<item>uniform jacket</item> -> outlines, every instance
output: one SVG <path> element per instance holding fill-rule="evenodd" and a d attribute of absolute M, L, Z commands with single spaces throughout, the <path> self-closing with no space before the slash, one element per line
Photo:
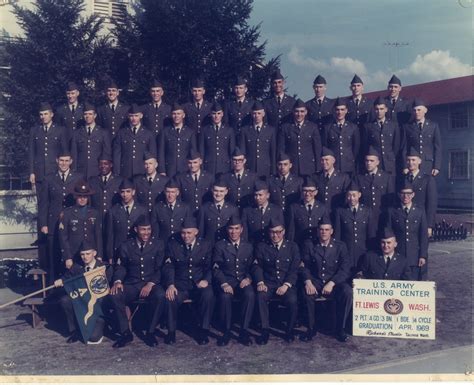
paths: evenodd
<path fill-rule="evenodd" d="M 294 122 L 283 125 L 279 131 L 278 140 L 278 150 L 287 154 L 290 158 L 293 164 L 292 171 L 301 176 L 306 175 L 311 175 L 320 169 L 320 159 L 322 147 L 321 138 L 318 126 L 307 119 L 302 124 L 299 130 Z"/>
<path fill-rule="evenodd" d="M 81 127 L 84 123 L 83 118 L 83 107 L 82 103 L 78 103 L 73 114 L 68 104 L 63 104 L 57 107 L 54 117 L 54 121 L 60 126 L 65 127 L 66 131 L 66 136 L 68 140 L 68 143 L 76 129 Z"/>
<path fill-rule="evenodd" d="M 126 285 L 133 285 L 151 282 L 157 285 L 161 284 L 162 280 L 162 269 L 164 262 L 164 243 L 160 240 L 152 238 L 144 245 L 143 251 L 141 251 L 138 239 L 134 237 L 128 240 L 121 245 L 118 254 L 121 264 L 117 264 L 114 273 L 114 282 L 119 280 Z"/>
<path fill-rule="evenodd" d="M 430 175 L 422 174 L 422 172 L 419 172 L 416 177 L 413 178 L 412 184 L 415 194 L 413 199 L 413 203 L 419 207 L 424 209 L 427 219 L 428 227 L 433 228 L 435 224 L 435 220 L 437 207 L 437 192 L 436 181 L 434 177 Z M 409 174 L 404 176 L 405 179 L 410 180 Z"/>
<path fill-rule="evenodd" d="M 211 123 L 211 117 L 212 103 L 205 100 L 203 100 L 199 109 L 196 106 L 196 102 L 191 102 L 187 103 L 183 106 L 185 114 L 185 121 L 187 126 L 193 130 L 197 134 L 201 132 L 201 128 Z"/>
<path fill-rule="evenodd" d="M 306 204 L 302 201 L 290 205 L 289 208 L 287 218 L 287 230 L 286 235 L 288 239 L 297 242 L 297 244 L 301 246 L 306 239 L 311 239 L 315 230 L 317 229 L 319 221 L 323 218 L 329 219 L 329 211 L 325 204 L 315 200 L 313 207 L 311 209 L 311 215 L 308 211 Z"/>
<path fill-rule="evenodd" d="M 186 126 L 182 126 L 179 135 L 174 127 L 168 126 L 162 130 L 158 138 L 158 160 L 159 164 L 158 169 L 160 173 L 166 173 L 167 176 L 172 177 L 181 172 L 186 172 L 187 168 L 187 156 L 191 149 L 197 150 L 197 141 L 195 131 Z"/>
<path fill-rule="evenodd" d="M 263 124 L 258 134 L 253 124 L 242 127 L 239 143 L 239 147 L 246 155 L 247 162 L 246 167 L 251 171 L 256 173 L 258 177 L 264 176 L 268 176 L 276 172 L 277 135 L 276 130 L 273 126 Z"/>
<path fill-rule="evenodd" d="M 154 108 L 154 103 L 149 103 L 145 104 L 140 107 L 143 113 L 143 117 L 142 121 L 145 127 L 153 132 L 157 137 L 165 126 L 171 125 L 171 108 L 167 103 L 162 102 L 158 108 Z"/>
<path fill-rule="evenodd" d="M 231 170 L 232 163 L 231 156 L 235 147 L 235 138 L 233 129 L 229 126 L 222 124 L 217 133 L 214 125 L 207 125 L 201 128 L 201 131 L 199 137 L 199 151 L 203 159 L 203 169 L 213 174 L 218 174 L 228 172 Z"/>
<path fill-rule="evenodd" d="M 157 154 L 156 139 L 154 133 L 141 125 L 136 134 L 134 134 L 131 128 L 127 126 L 119 130 L 113 142 L 113 153 L 114 169 L 116 173 L 126 178 L 130 178 L 138 174 L 142 174 L 144 170 L 144 165 L 143 157 L 145 152 L 149 152 L 152 154 Z"/>
<path fill-rule="evenodd" d="M 219 286 L 225 283 L 227 283 L 233 287 L 239 285 L 242 280 L 246 278 L 251 279 L 251 269 L 254 259 L 252 244 L 241 239 L 237 250 L 229 239 L 223 239 L 215 244 L 213 252 L 213 280 Z"/>
<path fill-rule="evenodd" d="M 411 116 L 412 106 L 412 102 L 404 97 L 400 96 L 397 98 L 395 104 L 392 104 L 392 100 L 388 95 L 385 99 L 388 110 L 386 116 L 390 119 L 395 122 L 401 127 L 405 124 L 409 122 Z"/>
<path fill-rule="evenodd" d="M 163 273 L 166 283 L 165 287 L 174 284 L 178 291 L 185 290 L 191 290 L 202 280 L 206 280 L 210 285 L 212 281 L 212 247 L 210 242 L 202 239 L 196 239 L 193 249 L 189 252 L 181 239 L 179 240 L 169 240 L 167 249 L 165 265 L 163 269 Z"/>
<path fill-rule="evenodd" d="M 337 123 L 330 124 L 324 127 L 322 141 L 323 145 L 333 151 L 336 158 L 335 168 L 343 172 L 355 172 L 356 163 L 359 159 L 360 141 L 360 130 L 356 124 L 346 120 L 341 129 Z"/>
<path fill-rule="evenodd" d="M 368 99 L 363 95 L 357 107 L 352 96 L 346 99 L 348 111 L 346 118 L 349 121 L 357 125 L 361 129 L 363 129 L 364 124 L 368 122 L 373 120 L 374 116 L 373 104 L 373 100 Z"/>
<path fill-rule="evenodd" d="M 344 206 L 345 198 L 345 194 L 350 183 L 350 179 L 347 174 L 335 170 L 328 181 L 326 179 L 323 171 L 320 172 L 314 175 L 313 178 L 318 186 L 318 194 L 316 199 L 325 204 L 330 211 L 335 213 L 335 208 Z"/>
<path fill-rule="evenodd" d="M 41 182 L 47 174 L 54 173 L 57 169 L 57 165 L 56 160 L 63 149 L 65 150 L 69 149 L 69 144 L 65 128 L 54 123 L 50 127 L 47 134 L 45 133 L 42 124 L 31 128 L 29 136 L 29 174 L 34 173 L 37 181 Z"/>
<path fill-rule="evenodd" d="M 397 253 L 394 253 L 388 265 L 386 264 L 384 256 L 381 252 L 377 253 L 372 251 L 367 253 L 360 261 L 361 262 L 358 269 L 362 274 L 361 278 L 370 279 L 400 280 L 409 280 L 411 276 L 410 273 L 410 269 L 406 259 L 401 255 Z"/>
<path fill-rule="evenodd" d="M 255 182 L 257 179 L 257 175 L 253 172 L 248 170 L 244 170 L 241 175 L 241 179 L 239 183 L 236 173 L 232 171 L 222 175 L 220 179 L 226 183 L 229 191 L 226 197 L 227 201 L 234 204 L 241 209 L 242 209 L 251 205 L 253 201 L 253 191 Z"/>
<path fill-rule="evenodd" d="M 157 202 L 164 199 L 164 191 L 166 183 L 171 179 L 169 177 L 160 175 L 156 173 L 152 180 L 151 186 L 147 175 L 139 175 L 135 176 L 134 181 L 136 188 L 136 198 L 139 203 L 147 208 L 150 213 Z"/>
<path fill-rule="evenodd" d="M 194 213 L 196 212 L 204 202 L 211 200 L 211 189 L 214 182 L 214 175 L 202 170 L 201 170 L 197 185 L 194 180 L 192 174 L 188 172 L 180 174 L 175 178 L 180 187 L 180 192 L 181 200 L 189 205 Z"/>
<path fill-rule="evenodd" d="M 254 244 L 262 241 L 267 238 L 268 226 L 272 219 L 284 224 L 284 215 L 281 207 L 271 203 L 269 203 L 264 211 L 263 215 L 257 206 L 248 207 L 244 208 L 242 215 L 242 221 L 244 228 L 242 236 L 245 239 Z"/>
<path fill-rule="evenodd" d="M 103 105 L 98 107 L 97 112 L 97 116 L 96 123 L 100 126 L 108 131 L 113 139 L 120 129 L 126 126 L 128 122 L 128 116 L 129 106 L 119 101 L 113 113 L 109 103 Z"/>
<path fill-rule="evenodd" d="M 330 124 L 333 120 L 333 116 L 334 100 L 324 97 L 320 107 L 316 98 L 307 101 L 306 105 L 308 112 L 307 118 L 314 123 L 317 124 L 321 133 L 325 125 Z"/>
<path fill-rule="evenodd" d="M 161 201 L 156 204 L 151 214 L 151 218 L 153 231 L 153 234 L 160 239 L 167 241 L 170 237 L 175 236 L 180 232 L 182 223 L 185 218 L 193 216 L 189 205 L 178 200 L 175 203 L 173 211 L 166 202 Z"/>
<path fill-rule="evenodd" d="M 278 250 L 273 245 L 271 242 L 262 242 L 258 243 L 255 249 L 255 262 L 252 268 L 252 275 L 256 284 L 263 281 L 265 285 L 272 289 L 282 286 L 286 282 L 292 285 L 296 285 L 298 274 L 298 269 L 301 261 L 298 247 L 296 243 L 285 239 Z"/>
<path fill-rule="evenodd" d="M 72 168 L 83 174 L 88 178 L 99 174 L 98 165 L 98 160 L 101 155 L 112 156 L 111 140 L 109 132 L 96 125 L 89 137 L 86 126 L 74 130 L 71 142 L 71 153 L 73 160 Z"/>
<path fill-rule="evenodd" d="M 214 202 L 205 202 L 198 212 L 197 219 L 198 219 L 199 233 L 201 237 L 211 242 L 212 244 L 225 238 L 227 234 L 226 226 L 230 218 L 234 216 L 239 216 L 239 212 L 237 207 L 230 203 L 224 202 L 220 211 L 219 212 Z"/>
<path fill-rule="evenodd" d="M 279 104 L 275 95 L 265 100 L 264 99 L 265 115 L 266 122 L 270 125 L 279 129 L 283 123 L 287 123 L 291 122 L 293 111 L 294 106 L 296 102 L 295 98 L 292 97 L 286 94 L 284 94 L 282 98 L 281 103 Z"/>
<path fill-rule="evenodd" d="M 279 175 L 272 176 L 269 182 L 270 197 L 270 201 L 275 204 L 281 207 L 285 211 L 291 204 L 299 201 L 301 197 L 301 193 L 303 181 L 303 179 L 290 172 L 287 176 L 284 185 L 282 182 Z"/>
<path fill-rule="evenodd" d="M 380 169 L 378 169 L 374 177 L 368 174 L 370 173 L 360 174 L 355 178 L 361 189 L 361 201 L 364 205 L 373 209 L 378 215 L 383 209 L 387 209 L 395 204 L 395 177 Z"/>
<path fill-rule="evenodd" d="M 225 105 L 224 118 L 226 123 L 230 125 L 234 130 L 237 138 L 239 137 L 241 129 L 243 126 L 251 124 L 252 116 L 251 117 L 252 108 L 255 102 L 253 99 L 245 97 L 244 101 L 243 101 L 241 107 L 236 100 L 230 101 Z"/>
<path fill-rule="evenodd" d="M 303 281 L 310 279 L 317 289 L 321 290 L 327 282 L 332 281 L 337 285 L 345 282 L 350 273 L 350 261 L 347 249 L 343 242 L 332 239 L 331 240 L 325 251 L 319 241 L 313 241 L 307 240 L 303 247 L 302 258 L 304 265 L 300 270 Z"/>
<path fill-rule="evenodd" d="M 105 223 L 104 221 L 107 211 L 115 204 L 120 202 L 120 192 L 119 187 L 124 178 L 113 174 L 111 174 L 108 179 L 106 184 L 103 183 L 102 176 L 94 176 L 89 178 L 89 184 L 94 193 L 91 197 L 91 206 L 98 210 L 102 225 L 105 227 Z"/>
<path fill-rule="evenodd" d="M 86 240 L 90 241 L 95 245 L 99 256 L 103 256 L 102 233 L 102 226 L 98 211 L 92 207 L 86 206 L 83 208 L 77 205 L 65 209 L 60 215 L 58 233 L 60 248 L 63 261 L 69 259 L 73 259 L 78 256 L 82 242 Z"/>

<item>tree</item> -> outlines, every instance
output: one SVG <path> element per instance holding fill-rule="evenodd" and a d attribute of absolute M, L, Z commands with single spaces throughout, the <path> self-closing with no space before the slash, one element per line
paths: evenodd
<path fill-rule="evenodd" d="M 264 63 L 265 43 L 258 43 L 260 26 L 249 26 L 247 21 L 251 13 L 253 0 L 139 0 L 135 5 L 134 13 L 116 23 L 117 48 L 128 61 L 129 88 L 133 93 L 134 99 L 144 102 L 147 98 L 150 81 L 154 78 L 159 78 L 165 85 L 165 95 L 170 102 L 187 96 L 193 78 L 200 77 L 206 81 L 206 89 L 209 97 L 230 97 L 234 77 L 241 74 L 249 79 L 249 93 L 255 97 L 263 97 L 268 90 L 270 75 L 278 66 L 280 58 L 274 58 Z"/>
<path fill-rule="evenodd" d="M 26 172 L 27 158 L 27 148 L 29 129 L 38 122 L 38 107 L 40 102 L 47 101 L 53 104 L 65 99 L 65 86 L 68 81 L 74 81 L 80 86 L 82 98 L 96 99 L 99 95 L 95 85 L 101 77 L 110 72 L 108 58 L 111 48 L 108 37 L 101 34 L 103 21 L 97 16 L 80 17 L 84 9 L 83 0 L 36 0 L 32 9 L 27 9 L 13 3 L 13 12 L 25 35 L 6 41 L 2 55 L 2 63 L 7 63 L 11 69 L 0 74 L 0 88 L 3 93 L 1 102 L 5 110 L 3 133 L 1 140 L 4 162 L 7 166 L 14 167 L 13 171 L 19 174 Z"/>

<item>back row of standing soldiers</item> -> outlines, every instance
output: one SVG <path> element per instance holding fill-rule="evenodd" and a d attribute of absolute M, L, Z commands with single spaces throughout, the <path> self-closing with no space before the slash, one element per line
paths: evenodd
<path fill-rule="evenodd" d="M 398 240 L 398 251 L 410 262 L 412 279 L 425 278 L 428 238 L 434 224 L 437 200 L 434 176 L 440 172 L 440 136 L 437 124 L 425 118 L 427 108 L 421 100 L 407 101 L 400 96 L 401 82 L 395 75 L 389 80 L 389 96 L 371 102 L 364 97 L 362 80 L 356 75 L 351 82 L 352 97 L 333 100 L 326 98 L 326 80 L 318 75 L 314 82 L 315 98 L 305 103 L 285 94 L 283 76 L 277 72 L 272 78 L 274 96 L 262 102 L 247 98 L 247 83 L 239 77 L 234 84 L 235 100 L 222 104 L 204 100 L 205 88 L 201 80 L 196 81 L 192 86 L 193 101 L 184 105 L 167 106 L 161 99 L 164 93 L 163 85 L 155 80 L 150 87 L 151 102 L 143 106 L 125 105 L 118 100 L 119 90 L 113 81 L 107 88 L 107 103 L 96 109 L 91 103 L 78 104 L 79 89 L 75 84 L 67 84 L 68 103 L 55 111 L 46 102 L 40 106 L 41 125 L 32 128 L 30 134 L 30 180 L 37 190 L 39 231 L 48 236 L 47 249 L 40 254 L 40 260 L 54 278 L 63 267 L 70 268 L 79 251 L 82 240 L 94 240 L 100 255 L 113 264 L 121 245 L 133 232 L 134 223 L 142 214 L 151 217 L 154 236 L 166 241 L 177 237 L 184 219 L 196 217 L 200 237 L 214 243 L 226 238 L 225 226 L 231 217 L 240 217 L 243 224 L 243 237 L 255 245 L 268 239 L 268 227 L 272 219 L 286 226 L 286 238 L 302 246 L 305 240 L 319 240 L 314 230 L 320 221 L 331 221 L 335 237 L 347 245 L 353 270 L 367 250 L 378 248 L 377 229 L 392 228 Z"/>

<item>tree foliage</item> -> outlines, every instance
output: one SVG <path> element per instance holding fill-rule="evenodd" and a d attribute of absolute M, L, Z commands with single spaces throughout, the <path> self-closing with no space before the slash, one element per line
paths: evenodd
<path fill-rule="evenodd" d="M 192 79 L 200 77 L 206 81 L 207 95 L 213 97 L 230 97 L 233 81 L 236 75 L 246 76 L 249 80 L 249 93 L 255 97 L 262 97 L 268 89 L 270 76 L 279 63 L 279 58 L 274 58 L 265 63 L 265 43 L 259 43 L 259 26 L 249 26 L 248 21 L 252 8 L 253 0 L 140 0 L 136 2 L 134 12 L 127 17 L 124 23 L 117 23 L 115 32 L 119 51 L 128 59 L 128 73 L 129 87 L 136 99 L 146 100 L 150 80 L 157 77 L 164 83 L 168 100 L 174 101 L 187 96 Z"/>
<path fill-rule="evenodd" d="M 46 101 L 55 104 L 64 101 L 66 83 L 73 80 L 80 86 L 83 97 L 96 98 L 98 94 L 94 86 L 101 77 L 109 72 L 108 59 L 110 44 L 106 36 L 100 36 L 103 22 L 98 16 L 81 17 L 81 13 L 84 9 L 83 0 L 37 0 L 30 10 L 13 3 L 14 14 L 23 31 L 23 35 L 6 42 L 2 55 L 2 63 L 7 63 L 11 69 L 0 74 L 0 88 L 3 92 L 1 101 L 5 109 L 4 136 L 1 138 L 4 156 L 4 164 L 15 167 L 14 171 L 25 170 L 26 166 L 27 139 L 30 127 L 38 123 L 38 107 L 41 102 Z"/>

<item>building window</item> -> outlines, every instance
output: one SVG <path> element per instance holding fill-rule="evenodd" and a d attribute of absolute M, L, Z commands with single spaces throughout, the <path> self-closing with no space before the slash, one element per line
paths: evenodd
<path fill-rule="evenodd" d="M 469 179 L 470 175 L 469 174 L 469 150 L 454 150 L 449 152 L 449 179 L 460 180 L 464 180 Z"/>
<path fill-rule="evenodd" d="M 452 129 L 463 129 L 468 128 L 468 108 L 467 104 L 459 104 L 457 105 L 451 106 L 450 114 L 451 128 Z"/>

